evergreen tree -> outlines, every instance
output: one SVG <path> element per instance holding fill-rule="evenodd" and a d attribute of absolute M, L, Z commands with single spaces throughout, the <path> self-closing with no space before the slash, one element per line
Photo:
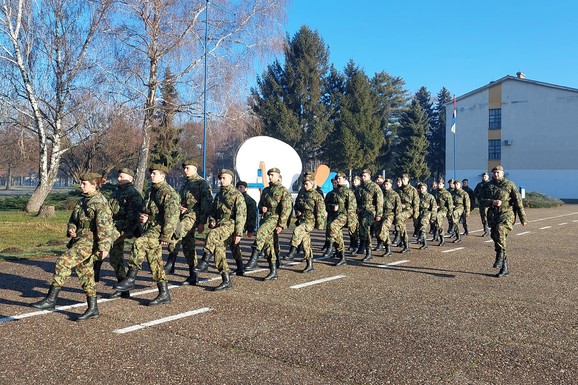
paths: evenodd
<path fill-rule="evenodd" d="M 180 157 L 179 145 L 181 130 L 174 125 L 174 118 L 178 110 L 178 93 L 174 84 L 174 78 L 169 67 L 167 68 L 164 75 L 165 79 L 163 88 L 161 87 L 162 100 L 155 110 L 154 119 L 155 124 L 152 130 L 155 135 L 155 142 L 150 155 L 150 162 L 163 164 L 170 169 L 181 160 Z"/>
<path fill-rule="evenodd" d="M 397 160 L 397 176 L 407 172 L 412 178 L 423 181 L 431 175 L 426 162 L 426 158 L 428 151 L 428 142 L 426 136 L 428 129 L 428 124 L 427 115 L 416 97 L 414 97 L 408 110 L 404 112 L 400 121 L 399 140 L 399 154 Z"/>
<path fill-rule="evenodd" d="M 452 98 L 450 93 L 444 86 L 437 95 L 436 102 L 433 112 L 433 123 L 430 131 L 428 134 L 429 148 L 427 160 L 428 165 L 434 177 L 441 177 L 445 176 L 446 137 L 446 105 L 451 102 Z"/>
<path fill-rule="evenodd" d="M 329 74 L 329 68 L 328 64 L 329 52 L 322 39 L 316 32 L 303 25 L 292 39 L 287 38 L 285 53 L 285 61 L 283 65 L 278 61 L 268 66 L 267 70 L 257 80 L 257 88 L 252 89 L 251 107 L 263 124 L 263 133 L 286 142 L 295 148 L 306 166 L 312 166 L 321 155 L 322 147 L 333 128 L 329 115 L 329 109 L 327 103 L 327 78 Z"/>

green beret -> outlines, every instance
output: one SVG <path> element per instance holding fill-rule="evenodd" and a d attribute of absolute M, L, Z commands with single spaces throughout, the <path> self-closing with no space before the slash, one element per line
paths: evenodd
<path fill-rule="evenodd" d="M 504 171 L 504 168 L 500 165 L 495 166 L 492 170 L 492 172 L 497 171 Z"/>
<path fill-rule="evenodd" d="M 224 174 L 226 174 L 230 175 L 233 179 L 235 178 L 235 174 L 232 170 L 224 168 L 220 170 L 218 176 L 219 177 Z"/>
<path fill-rule="evenodd" d="M 276 167 L 272 168 L 267 171 L 267 175 L 269 175 L 271 173 L 276 173 L 281 174 L 280 169 Z"/>
<path fill-rule="evenodd" d="M 131 169 L 127 168 L 122 168 L 118 169 L 118 174 L 123 173 L 129 175 L 133 177 L 135 176 L 134 172 Z"/>
<path fill-rule="evenodd" d="M 102 175 L 98 173 L 92 172 L 89 172 L 85 173 L 80 176 L 80 180 L 83 181 L 99 180 L 102 179 Z"/>
<path fill-rule="evenodd" d="M 168 167 L 162 164 L 152 164 L 149 168 L 149 172 L 153 172 L 155 170 L 161 171 L 167 174 L 168 174 L 170 170 L 169 171 Z"/>
<path fill-rule="evenodd" d="M 344 172 L 340 171 L 341 172 L 337 172 L 335 177 L 338 178 L 336 177 L 341 177 L 346 178 L 347 176 Z"/>
<path fill-rule="evenodd" d="M 187 159 L 189 160 L 185 160 L 182 164 L 182 166 L 183 168 L 188 165 L 191 165 L 197 168 L 198 168 L 198 167 L 197 163 L 193 160 L 191 159 Z"/>

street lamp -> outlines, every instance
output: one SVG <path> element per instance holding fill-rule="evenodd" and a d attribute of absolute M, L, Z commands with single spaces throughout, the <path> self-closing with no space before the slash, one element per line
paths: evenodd
<path fill-rule="evenodd" d="M 206 170 L 207 166 L 206 156 L 207 138 L 207 122 L 206 118 L 207 108 L 207 70 L 208 72 L 207 63 L 207 49 L 208 27 L 208 14 L 209 0 L 206 0 L 205 21 L 204 51 L 204 89 L 203 93 L 204 97 L 203 104 L 203 178 L 205 178 L 206 180 L 207 174 Z"/>

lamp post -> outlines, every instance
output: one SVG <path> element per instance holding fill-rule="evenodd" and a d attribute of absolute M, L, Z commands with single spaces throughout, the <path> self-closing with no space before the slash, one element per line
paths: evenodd
<path fill-rule="evenodd" d="M 209 0 L 206 0 L 205 21 L 204 51 L 204 71 L 203 110 L 203 178 L 207 178 L 207 170 L 206 172 L 207 164 L 206 158 L 207 136 L 207 121 L 206 117 L 207 111 L 207 75 L 208 71 L 207 64 L 207 50 L 208 28 L 208 14 Z"/>

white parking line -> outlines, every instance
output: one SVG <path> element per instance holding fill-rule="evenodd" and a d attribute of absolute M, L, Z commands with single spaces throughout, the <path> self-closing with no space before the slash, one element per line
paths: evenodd
<path fill-rule="evenodd" d="M 537 219 L 528 221 L 528 223 L 530 223 L 542 221 L 553 219 L 555 219 L 563 217 L 570 216 L 578 214 L 578 212 L 571 212 L 573 213 L 564 214 L 557 216 L 542 218 Z M 520 223 L 516 223 L 517 226 Z"/>
<path fill-rule="evenodd" d="M 459 248 L 455 248 L 441 251 L 442 253 L 446 253 L 460 250 L 464 249 L 464 247 L 457 247 Z"/>
<path fill-rule="evenodd" d="M 118 334 L 123 334 L 143 329 L 147 327 L 153 326 L 164 323 L 184 318 L 190 316 L 199 314 L 213 310 L 210 308 L 207 307 L 195 310 L 194 310 L 163 318 L 132 326 L 126 328 L 120 329 L 113 331 Z"/>
<path fill-rule="evenodd" d="M 386 267 L 393 266 L 405 263 L 410 262 L 409 260 L 402 260 L 393 262 L 386 264 L 376 266 L 381 268 Z"/>
<path fill-rule="evenodd" d="M 553 226 L 546 226 L 539 228 L 540 230 L 547 229 L 551 228 Z"/>
<path fill-rule="evenodd" d="M 560 226 L 568 224 L 567 222 L 562 222 L 564 223 L 557 224 Z"/>
<path fill-rule="evenodd" d="M 489 240 L 484 241 L 484 243 L 489 243 L 494 241 L 491 239 Z"/>
<path fill-rule="evenodd" d="M 526 231 L 524 232 L 518 233 L 515 235 L 524 235 L 529 234 L 532 232 L 530 231 Z"/>
<path fill-rule="evenodd" d="M 308 282 L 301 284 L 290 286 L 290 288 L 294 289 L 298 289 L 318 284 L 343 278 L 345 278 L 345 275 L 338 275 L 336 276 L 330 277 L 313 281 Z"/>
<path fill-rule="evenodd" d="M 573 223 L 578 222 L 578 220 L 574 220 L 571 222 L 575 222 Z"/>

